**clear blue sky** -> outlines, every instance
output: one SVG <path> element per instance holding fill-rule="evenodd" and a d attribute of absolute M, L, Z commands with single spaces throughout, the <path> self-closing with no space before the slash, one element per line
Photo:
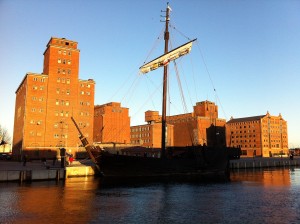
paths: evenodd
<path fill-rule="evenodd" d="M 177 28 L 172 30 L 172 43 L 174 47 L 187 41 L 184 36 L 198 39 L 192 50 L 191 54 L 178 61 L 182 87 L 185 93 L 188 111 L 192 112 L 192 106 L 198 101 L 207 100 L 216 101 L 219 106 L 219 117 L 226 119 L 262 115 L 269 111 L 271 115 L 282 114 L 283 118 L 288 121 L 289 147 L 300 147 L 300 120 L 299 116 L 300 106 L 299 102 L 300 90 L 300 1 L 296 0 L 192 0 L 188 1 L 178 0 L 170 0 L 171 14 L 171 24 Z M 144 110 L 161 110 L 161 91 L 162 73 L 161 69 L 143 76 L 138 76 L 138 69 L 146 59 L 152 48 L 156 46 L 149 60 L 159 56 L 163 50 L 163 39 L 156 42 L 164 26 L 160 21 L 161 10 L 165 9 L 167 1 L 161 0 L 104 0 L 67 0 L 63 1 L 17 0 L 0 0 L 0 51 L 1 103 L 0 124 L 8 129 L 12 135 L 15 103 L 15 91 L 27 72 L 41 73 L 43 69 L 43 53 L 51 36 L 62 37 L 78 42 L 81 51 L 80 66 L 80 79 L 93 78 L 96 82 L 95 104 L 104 104 L 112 101 L 121 102 L 122 106 L 130 108 L 132 124 L 144 124 Z M 168 114 L 184 113 L 178 92 L 174 69 L 170 67 L 170 94 L 171 106 Z M 177 90 L 172 92 L 173 87 Z"/>

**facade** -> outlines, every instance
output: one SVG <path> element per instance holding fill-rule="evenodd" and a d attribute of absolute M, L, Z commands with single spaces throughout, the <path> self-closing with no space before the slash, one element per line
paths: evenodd
<path fill-rule="evenodd" d="M 215 103 L 208 101 L 196 102 L 193 113 L 189 113 L 171 116 L 167 116 L 167 134 L 166 132 L 167 139 L 166 146 L 182 146 L 203 145 L 214 146 L 219 145 L 226 146 L 225 137 L 225 128 L 226 120 L 218 118 L 218 107 Z M 152 148 L 161 147 L 161 117 L 157 111 L 145 111 L 145 120 L 148 124 L 131 127 L 131 144 L 139 144 L 146 147 Z"/>
<path fill-rule="evenodd" d="M 220 145 L 225 146 L 225 128 L 226 120 L 218 118 L 218 107 L 215 103 L 208 101 L 203 101 L 201 102 L 197 102 L 193 109 L 193 113 L 181 114 L 167 117 L 167 123 L 174 125 L 174 146 L 181 146 L 202 145 L 206 145 L 211 146 Z"/>
<path fill-rule="evenodd" d="M 145 114 L 145 121 L 148 123 L 143 125 L 131 126 L 130 129 L 130 133 L 131 143 L 134 145 L 139 145 L 144 147 L 153 148 L 161 148 L 161 139 L 162 131 L 161 133 L 162 128 L 161 117 L 158 112 L 159 111 L 146 111 Z M 166 131 L 166 145 L 167 147 L 174 146 L 173 129 L 173 125 L 167 124 Z"/>
<path fill-rule="evenodd" d="M 94 142 L 101 143 L 123 143 L 125 144 L 130 143 L 130 124 L 129 109 L 127 108 L 121 107 L 121 104 L 116 102 L 112 102 L 103 105 L 99 105 L 95 106 L 94 111 Z"/>
<path fill-rule="evenodd" d="M 226 138 L 227 146 L 232 147 L 241 147 L 242 155 L 250 157 L 255 156 L 269 157 L 276 156 L 288 156 L 289 152 L 288 143 L 287 123 L 282 117 L 280 113 L 279 116 L 271 116 L 268 111 L 266 115 L 248 117 L 235 119 L 231 118 L 226 124 Z"/>
<path fill-rule="evenodd" d="M 58 38 L 52 37 L 48 43 L 44 55 L 44 60 L 43 73 L 27 73 L 16 91 L 15 115 L 14 122 L 13 145 L 13 156 L 22 156 L 25 152 L 33 157 L 49 156 L 52 152 L 56 153 L 60 147 L 67 148 L 67 152 L 72 153 L 77 150 L 80 143 L 77 130 L 71 120 L 72 115 L 85 135 L 91 142 L 93 138 L 94 96 L 95 83 L 92 79 L 86 80 L 79 80 L 79 61 L 80 51 L 77 47 L 78 43 L 64 38 Z"/>

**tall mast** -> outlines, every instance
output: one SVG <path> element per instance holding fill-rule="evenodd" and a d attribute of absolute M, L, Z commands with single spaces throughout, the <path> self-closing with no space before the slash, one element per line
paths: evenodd
<path fill-rule="evenodd" d="M 168 63 L 164 66 L 163 85 L 163 93 L 162 112 L 162 130 L 161 149 L 161 158 L 164 159 L 166 155 L 166 105 L 167 93 L 167 89 L 168 69 Z M 168 4 L 167 2 L 166 14 L 165 25 L 165 31 L 164 35 L 165 45 L 164 52 L 165 54 L 168 53 L 169 32 L 168 29 L 170 17 L 169 15 L 170 13 L 170 8 Z"/>

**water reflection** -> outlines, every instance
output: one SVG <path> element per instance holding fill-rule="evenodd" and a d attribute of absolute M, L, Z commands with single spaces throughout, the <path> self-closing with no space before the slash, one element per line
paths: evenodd
<path fill-rule="evenodd" d="M 1 223 L 113 223 L 217 223 L 299 223 L 300 195 L 299 191 L 300 183 L 300 170 L 279 169 L 275 170 L 236 172 L 232 173 L 232 182 L 220 184 L 158 183 L 129 186 L 104 188 L 100 179 L 88 178 L 72 178 L 62 182 L 36 182 L 20 185 L 16 183 L 0 183 L 0 195 L 1 207 L 0 211 Z"/>
<path fill-rule="evenodd" d="M 291 186 L 291 175 L 290 175 L 292 171 L 289 169 L 284 169 L 264 170 L 257 170 L 253 169 L 255 170 L 247 170 L 233 171 L 231 174 L 231 180 L 234 181 L 245 181 L 258 182 L 262 184 L 266 187 L 270 186 L 274 187 L 275 186 L 287 187 Z"/>

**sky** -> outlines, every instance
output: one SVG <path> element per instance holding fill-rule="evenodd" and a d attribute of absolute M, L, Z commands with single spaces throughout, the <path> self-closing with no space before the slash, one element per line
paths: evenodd
<path fill-rule="evenodd" d="M 191 112 L 196 102 L 207 100 L 215 102 L 219 107 L 219 117 L 226 119 L 256 116 L 268 113 L 275 116 L 281 115 L 288 123 L 289 148 L 300 147 L 300 120 L 299 116 L 300 106 L 298 99 L 300 93 L 300 1 L 296 0 L 177 0 L 168 0 L 172 10 L 170 19 L 170 50 L 192 39 L 197 38 L 190 54 L 177 60 L 177 69 L 170 63 L 168 110 L 168 115 Z M 57 37 L 77 41 L 80 52 L 80 79 L 94 79 L 96 83 L 95 104 L 101 105 L 110 102 L 120 102 L 123 107 L 129 107 L 132 125 L 144 124 L 144 111 L 151 110 L 161 111 L 162 81 L 162 68 L 145 75 L 139 74 L 139 68 L 144 62 L 152 60 L 163 53 L 164 45 L 163 35 L 164 23 L 162 22 L 167 3 L 165 0 L 64 0 L 41 1 L 37 0 L 0 0 L 0 56 L 1 98 L 0 122 L 1 126 L 7 128 L 12 136 L 13 132 L 15 101 L 15 92 L 27 72 L 41 73 L 43 69 L 43 54 L 51 37 Z M 178 75 L 181 85 L 177 83 Z M 180 95 L 182 89 L 184 100 Z"/>

